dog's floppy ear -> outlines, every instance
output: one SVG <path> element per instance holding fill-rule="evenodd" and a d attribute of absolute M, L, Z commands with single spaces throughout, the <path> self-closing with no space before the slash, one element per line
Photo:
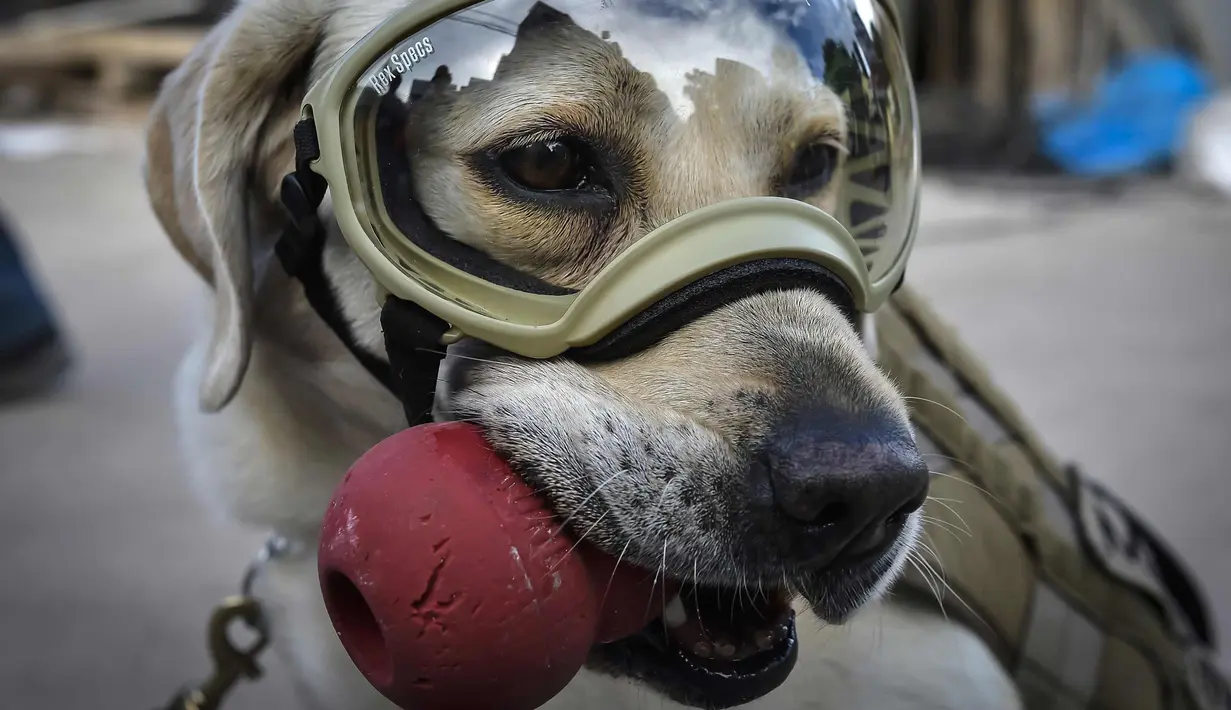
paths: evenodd
<path fill-rule="evenodd" d="M 213 330 L 199 392 L 202 409 L 216 412 L 232 399 L 243 377 L 250 357 L 255 247 L 269 235 L 255 234 L 258 215 L 276 206 L 270 181 L 293 169 L 292 128 L 305 87 L 292 90 L 303 84 L 332 0 L 246 0 L 215 26 L 162 86 L 148 122 L 144 177 L 153 210 L 176 249 L 216 291 Z"/>

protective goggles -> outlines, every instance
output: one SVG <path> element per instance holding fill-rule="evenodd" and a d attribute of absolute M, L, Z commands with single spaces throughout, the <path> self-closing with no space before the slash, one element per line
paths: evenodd
<path fill-rule="evenodd" d="M 309 91 L 297 139 L 303 164 L 328 184 L 335 217 L 345 238 L 387 296 L 413 303 L 449 326 L 444 342 L 470 336 L 528 358 L 545 358 L 600 345 L 662 307 L 695 316 L 708 288 L 783 288 L 826 283 L 852 311 L 875 312 L 901 280 L 917 222 L 920 167 L 915 99 L 893 10 L 873 0 L 415 0 L 360 41 Z M 303 180 L 283 197 L 289 205 L 302 200 Z"/>

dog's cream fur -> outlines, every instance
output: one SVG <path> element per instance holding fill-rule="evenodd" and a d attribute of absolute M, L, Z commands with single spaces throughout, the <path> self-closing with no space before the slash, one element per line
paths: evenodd
<path fill-rule="evenodd" d="M 346 657 L 323 610 L 312 551 L 326 502 L 345 469 L 367 449 L 405 424 L 400 405 L 353 360 L 270 256 L 281 222 L 277 199 L 278 180 L 293 168 L 292 130 L 305 89 L 351 45 L 406 0 L 248 0 L 222 21 L 165 84 L 150 122 L 145 180 L 157 215 L 178 251 L 213 288 L 213 319 L 177 373 L 175 407 L 186 465 L 202 494 L 230 519 L 281 532 L 309 552 L 270 564 L 259 590 L 273 615 L 274 649 L 290 660 L 306 707 L 337 710 L 391 707 L 365 682 Z M 544 467 L 548 489 L 567 477 L 533 445 L 563 423 L 575 428 L 596 411 L 628 429 L 574 455 L 597 460 L 648 424 L 672 432 L 645 444 L 666 448 L 684 465 L 714 461 L 724 441 L 770 426 L 746 400 L 750 392 L 768 401 L 790 397 L 770 376 L 748 375 L 793 367 L 812 396 L 885 411 L 906 418 L 899 396 L 870 361 L 856 334 L 823 298 L 787 294 L 748 298 L 691 324 L 645 353 L 600 367 L 503 359 L 474 369 L 462 391 L 439 393 L 438 414 L 478 419 L 505 454 Z M 929 611 L 889 601 L 872 601 L 846 625 L 825 627 L 808 615 L 799 620 L 800 661 L 785 686 L 747 707 L 765 708 L 1009 710 L 1020 707 L 1015 688 L 994 657 L 971 632 Z M 642 135 L 649 173 L 664 180 L 673 173 L 653 161 L 697 166 L 694 172 L 645 187 L 653 204 L 621 225 L 616 247 L 672 217 L 706 203 L 759 190 L 715 169 L 727 182 L 715 184 L 704 168 L 723 147 L 671 137 L 689 156 L 662 155 L 663 136 Z M 503 260 L 559 284 L 582 285 L 610 254 L 587 263 L 561 254 L 568 246 L 534 241 L 557 226 L 534 214 L 516 215 L 508 242 L 488 244 L 462 213 L 448 231 L 467 235 Z M 378 312 L 370 279 L 335 232 L 326 250 L 326 270 L 361 341 L 379 348 Z M 585 671 L 547 707 L 605 709 L 674 706 L 641 686 Z M 798 114 L 836 136 L 844 129 L 840 113 L 824 110 L 831 98 L 820 92 Z M 703 574 L 720 579 L 726 573 L 715 560 L 720 541 L 700 537 L 689 563 L 704 559 Z M 500 205 L 464 183 L 436 186 L 437 194 L 463 194 L 497 212 Z M 611 498 L 646 494 L 653 478 L 631 480 Z M 628 534 L 610 522 L 596 534 L 615 541 Z M 614 519 L 634 514 L 609 501 Z M 664 539 L 661 523 L 637 520 Z M 448 203 L 443 199 L 434 216 L 447 222 Z M 448 163 L 448 145 L 442 143 L 436 162 Z M 562 404 L 541 413 L 546 397 Z M 448 369 L 462 359 L 454 352 L 445 362 Z M 720 136 L 722 127 L 693 129 Z M 762 114 L 773 104 L 749 106 Z M 424 207 L 432 212 L 430 185 Z"/>

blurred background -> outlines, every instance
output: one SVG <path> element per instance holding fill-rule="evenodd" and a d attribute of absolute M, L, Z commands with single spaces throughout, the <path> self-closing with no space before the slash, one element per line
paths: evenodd
<path fill-rule="evenodd" d="M 1220 618 L 1223 640 L 1231 637 L 1231 198 L 1231 0 L 899 0 L 919 89 L 926 170 L 922 235 L 908 277 L 975 349 L 1054 451 L 1115 488 L 1192 564 Z M 262 536 L 217 522 L 198 507 L 176 463 L 169 380 L 192 332 L 199 281 L 170 249 L 150 212 L 139 180 L 141 122 L 161 76 L 174 67 L 233 0 L 4 0 L 0 5 L 0 210 L 8 236 L 0 250 L 0 371 L 0 435 L 0 707 L 27 710 L 150 708 L 208 669 L 203 629 L 211 605 L 236 589 L 237 578 Z M 268 680 L 240 688 L 228 706 L 237 710 L 288 706 L 289 682 L 271 657 Z M 37 391 L 12 384 L 58 378 L 59 387 Z"/>

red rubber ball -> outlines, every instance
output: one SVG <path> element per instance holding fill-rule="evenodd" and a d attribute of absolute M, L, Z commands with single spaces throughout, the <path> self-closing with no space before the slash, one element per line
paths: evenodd
<path fill-rule="evenodd" d="M 593 643 L 631 634 L 646 625 L 654 581 L 642 571 L 616 566 L 592 550 L 576 550 L 542 500 L 488 447 L 477 428 L 461 422 L 418 426 L 388 438 L 362 456 L 348 472 L 327 509 L 317 560 L 325 604 L 341 643 L 368 681 L 395 704 L 413 710 L 533 710 L 562 690 L 582 666 Z"/>

